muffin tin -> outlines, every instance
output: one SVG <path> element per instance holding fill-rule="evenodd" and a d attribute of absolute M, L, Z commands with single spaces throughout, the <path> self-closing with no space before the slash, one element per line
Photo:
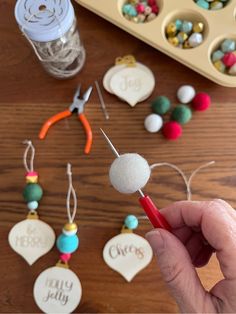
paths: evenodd
<path fill-rule="evenodd" d="M 160 11 L 157 17 L 153 20 L 147 23 L 142 23 L 138 24 L 127 20 L 123 15 L 121 11 L 125 0 L 76 0 L 78 3 L 121 28 L 150 45 L 213 81 L 221 85 L 229 87 L 236 87 L 236 77 L 219 72 L 214 66 L 211 61 L 212 52 L 220 45 L 223 40 L 227 38 L 236 39 L 236 0 L 231 0 L 224 8 L 215 11 L 211 10 L 206 10 L 200 7 L 192 0 L 180 0 L 176 1 L 170 0 L 157 0 Z M 189 20 L 199 22 L 203 22 L 205 26 L 203 43 L 198 47 L 191 49 L 177 49 L 166 40 L 165 29 L 168 23 L 176 19 Z"/>

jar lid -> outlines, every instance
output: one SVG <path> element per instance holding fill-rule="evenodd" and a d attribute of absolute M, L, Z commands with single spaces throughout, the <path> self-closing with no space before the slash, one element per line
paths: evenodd
<path fill-rule="evenodd" d="M 72 25 L 75 15 L 73 7 L 70 1 L 71 0 L 18 0 L 15 7 L 15 17 L 19 26 L 23 31 L 31 40 L 36 41 L 43 42 L 52 41 L 57 39 L 61 37 L 69 30 Z"/>

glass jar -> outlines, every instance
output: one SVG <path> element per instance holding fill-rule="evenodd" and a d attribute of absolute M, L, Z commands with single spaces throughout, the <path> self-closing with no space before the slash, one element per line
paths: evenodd
<path fill-rule="evenodd" d="M 82 68 L 85 62 L 85 50 L 81 42 L 73 7 L 70 0 L 53 0 L 49 1 L 43 0 L 18 0 L 15 9 L 15 16 L 20 28 L 34 50 L 34 51 L 45 70 L 51 75 L 56 78 L 63 79 L 75 76 Z"/>

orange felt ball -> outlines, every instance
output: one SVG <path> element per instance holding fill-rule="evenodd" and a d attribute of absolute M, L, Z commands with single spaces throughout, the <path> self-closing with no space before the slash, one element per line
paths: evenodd
<path fill-rule="evenodd" d="M 174 121 L 169 121 L 164 124 L 162 131 L 165 138 L 169 140 L 177 140 L 182 134 L 182 128 L 180 124 L 178 122 Z"/>

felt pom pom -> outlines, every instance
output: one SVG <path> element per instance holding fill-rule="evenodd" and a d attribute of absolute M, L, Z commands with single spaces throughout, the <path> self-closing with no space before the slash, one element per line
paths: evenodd
<path fill-rule="evenodd" d="M 179 124 L 184 124 L 190 121 L 192 116 L 192 114 L 191 110 L 188 106 L 184 105 L 177 105 L 172 112 L 171 117 L 171 119 L 175 121 L 181 123 Z"/>
<path fill-rule="evenodd" d="M 175 140 L 179 138 L 182 134 L 182 129 L 181 125 L 178 122 L 172 121 L 165 123 L 162 130 L 163 132 L 164 137 L 168 139 L 169 140 Z"/>
<path fill-rule="evenodd" d="M 205 93 L 198 93 L 194 98 L 192 102 L 192 106 L 194 110 L 199 111 L 204 111 L 208 109 L 211 103 L 211 99 L 209 95 Z"/>
<path fill-rule="evenodd" d="M 115 189 L 121 193 L 130 194 L 136 192 L 140 189 L 144 187 L 148 181 L 150 177 L 151 171 L 148 163 L 143 157 L 138 154 L 132 153 L 128 153 L 122 155 L 114 160 L 111 166 L 109 173 L 110 181 L 112 185 Z"/>
<path fill-rule="evenodd" d="M 171 106 L 171 103 L 169 99 L 165 96 L 159 96 L 153 100 L 152 103 L 152 111 L 157 114 L 162 115 L 166 114 L 169 110 Z"/>

